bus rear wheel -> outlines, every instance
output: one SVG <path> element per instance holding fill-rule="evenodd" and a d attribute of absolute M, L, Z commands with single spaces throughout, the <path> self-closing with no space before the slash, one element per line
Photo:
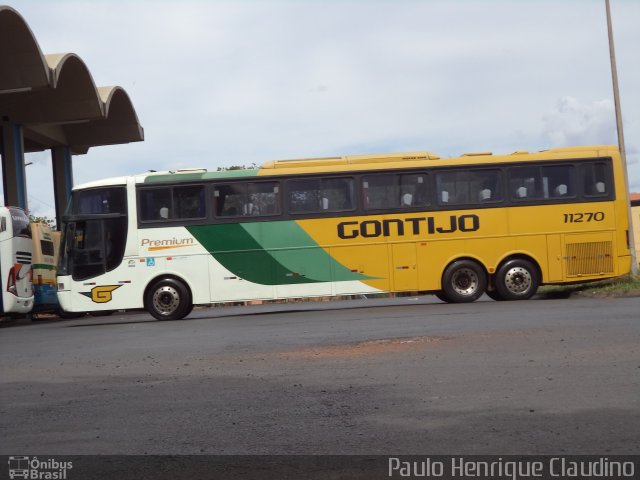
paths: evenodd
<path fill-rule="evenodd" d="M 145 306 L 148 312 L 154 317 L 159 320 L 176 320 L 184 318 L 190 312 L 192 307 L 191 300 L 191 295 L 189 290 L 184 283 L 178 280 L 170 278 L 166 278 L 159 281 L 152 285 L 147 291 L 145 301 Z"/>
<path fill-rule="evenodd" d="M 441 293 L 446 300 L 453 303 L 466 303 L 476 301 L 484 292 L 487 285 L 487 277 L 483 268 L 477 263 L 471 260 L 458 260 L 449 265 L 445 271 L 443 276 L 442 285 L 443 289 Z"/>
<path fill-rule="evenodd" d="M 451 303 L 451 301 L 446 295 L 444 292 L 445 291 L 439 291 L 435 293 L 434 294 L 437 298 L 443 302 L 447 303 Z"/>
<path fill-rule="evenodd" d="M 539 284 L 539 275 L 536 266 L 530 261 L 523 259 L 513 259 L 505 263 L 499 268 L 495 278 L 495 287 L 498 294 L 506 300 L 523 300 L 531 298 L 536 292 Z"/>

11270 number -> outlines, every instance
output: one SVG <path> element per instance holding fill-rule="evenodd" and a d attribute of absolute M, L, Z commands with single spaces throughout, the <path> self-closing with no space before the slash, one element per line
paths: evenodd
<path fill-rule="evenodd" d="M 596 222 L 600 222 L 604 220 L 605 216 L 605 212 L 587 212 L 583 213 L 564 213 L 564 223 L 573 223 Z"/>

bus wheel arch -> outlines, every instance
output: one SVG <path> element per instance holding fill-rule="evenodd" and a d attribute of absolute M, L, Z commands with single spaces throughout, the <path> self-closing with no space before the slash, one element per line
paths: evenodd
<path fill-rule="evenodd" d="M 488 282 L 488 276 L 487 271 L 483 264 L 474 258 L 468 257 L 461 257 L 450 262 L 444 270 L 441 279 L 442 290 L 437 296 L 442 300 L 452 303 L 467 303 L 475 301 L 485 292 Z"/>
<path fill-rule="evenodd" d="M 503 300 L 523 300 L 530 299 L 536 292 L 541 283 L 542 273 L 539 264 L 533 257 L 523 254 L 516 254 L 508 257 L 501 261 L 496 271 L 491 280 L 497 294 Z"/>
<path fill-rule="evenodd" d="M 189 314 L 193 307 L 193 298 L 191 289 L 186 281 L 179 277 L 171 274 L 167 274 L 158 276 L 151 280 L 147 286 L 144 293 L 143 300 L 145 309 L 154 317 L 159 320 L 178 320 L 183 318 Z"/>

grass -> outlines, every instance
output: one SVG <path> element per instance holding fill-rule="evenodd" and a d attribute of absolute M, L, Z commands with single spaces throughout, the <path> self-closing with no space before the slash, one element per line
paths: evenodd
<path fill-rule="evenodd" d="M 539 294 L 551 298 L 564 298 L 568 297 L 572 294 L 577 294 L 592 297 L 621 297 L 640 296 L 640 277 L 627 276 L 618 278 L 586 283 L 570 285 L 542 286 L 539 290 Z"/>

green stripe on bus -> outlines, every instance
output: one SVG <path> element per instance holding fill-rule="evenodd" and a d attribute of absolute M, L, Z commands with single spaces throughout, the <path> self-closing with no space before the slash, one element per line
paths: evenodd
<path fill-rule="evenodd" d="M 363 280 L 371 278 L 349 270 L 334 259 L 320 247 L 294 221 L 260 222 L 253 223 L 198 226 L 185 227 L 225 268 L 239 277 L 258 284 L 276 285 L 326 282 L 330 281 Z"/>
<path fill-rule="evenodd" d="M 317 244 L 313 238 L 294 221 L 284 221 L 280 222 L 259 222 L 242 224 L 245 230 L 279 263 L 292 272 L 298 272 L 304 267 L 306 277 L 322 282 L 333 281 L 365 280 L 372 278 L 350 270 L 336 260 Z"/>
<path fill-rule="evenodd" d="M 144 180 L 144 184 L 171 182 L 171 183 L 184 182 L 188 182 L 204 180 L 219 179 L 242 177 L 253 177 L 258 175 L 259 169 L 243 169 L 241 170 L 231 170 L 211 172 L 176 173 L 174 174 L 148 175 Z"/>

